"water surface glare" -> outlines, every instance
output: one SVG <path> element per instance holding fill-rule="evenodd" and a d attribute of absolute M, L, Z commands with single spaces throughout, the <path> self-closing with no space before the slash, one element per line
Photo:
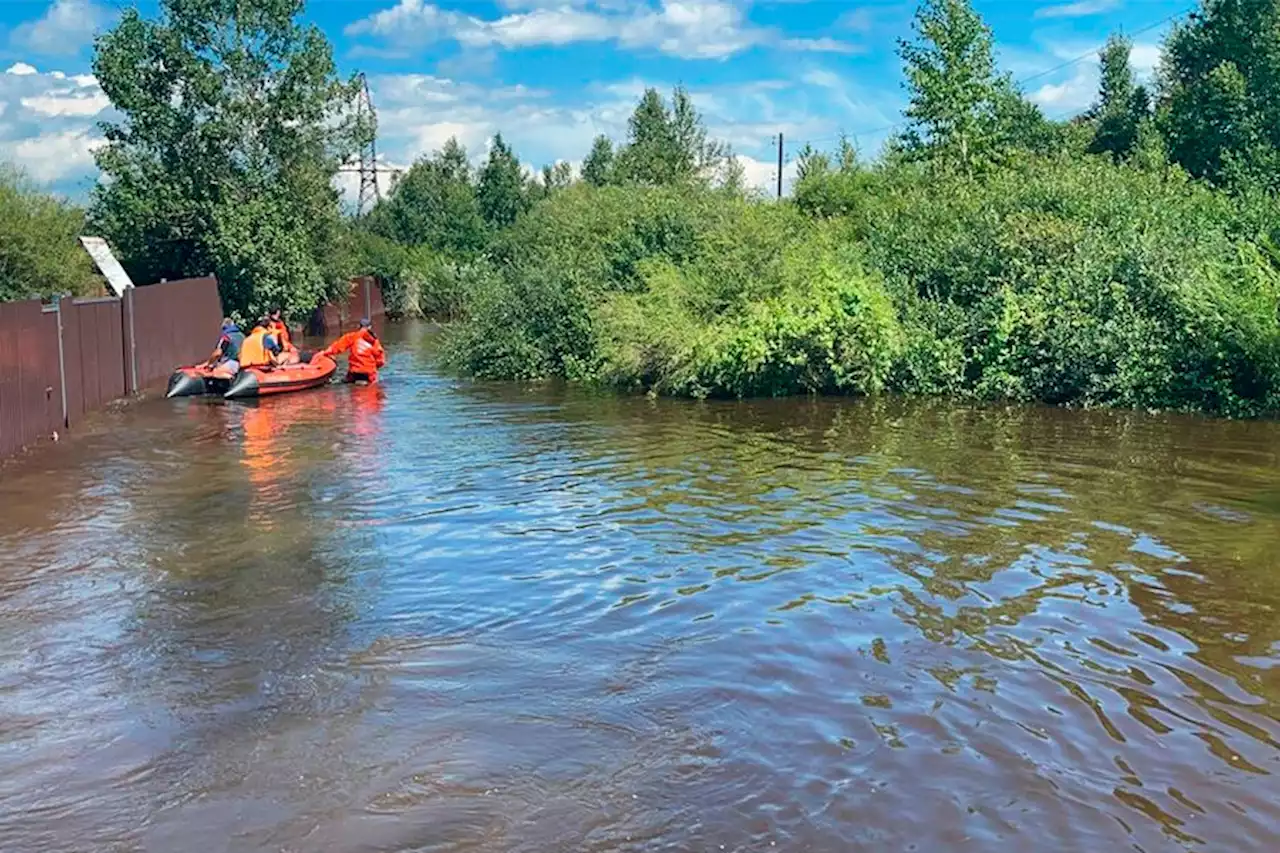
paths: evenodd
<path fill-rule="evenodd" d="M 32 851 L 722 851 L 1278 851 L 1280 833 L 1280 424 L 900 401 L 805 400 L 694 404 L 455 380 L 437 370 L 431 335 L 404 327 L 388 332 L 390 363 L 381 388 L 335 387 L 252 404 L 158 399 L 109 411 L 66 441 L 0 467 L 0 851 Z"/>

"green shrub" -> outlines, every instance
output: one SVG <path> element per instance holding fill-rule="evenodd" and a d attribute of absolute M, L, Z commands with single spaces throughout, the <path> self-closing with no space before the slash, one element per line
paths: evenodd
<path fill-rule="evenodd" d="M 86 295 L 96 292 L 100 286 L 89 257 L 77 240 L 83 232 L 84 214 L 81 209 L 37 190 L 12 170 L 0 166 L 0 301 L 19 300 L 31 297 L 58 294 Z"/>
<path fill-rule="evenodd" d="M 1197 410 L 1251 416 L 1280 408 L 1280 255 L 1276 198 L 1265 194 L 1231 197 L 1190 180 L 1176 168 L 1141 170 L 1097 156 L 1025 157 L 971 179 L 908 163 L 814 174 L 797 191 L 797 204 L 764 203 L 698 190 L 572 187 L 537 207 L 501 235 L 493 252 L 493 271 L 469 288 L 470 320 L 450 339 L 449 356 L 463 369 L 485 377 L 540 378 L 555 376 L 653 392 L 693 396 L 900 392 L 1097 406 Z"/>

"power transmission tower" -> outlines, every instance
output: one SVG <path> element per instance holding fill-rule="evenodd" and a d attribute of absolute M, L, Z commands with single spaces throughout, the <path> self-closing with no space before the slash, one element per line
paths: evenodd
<path fill-rule="evenodd" d="M 359 157 L 359 166 L 360 182 L 357 207 L 358 216 L 366 214 L 381 198 L 378 176 L 376 144 L 377 119 L 369 92 L 367 79 L 362 72 L 360 76 L 360 90 L 357 103 L 357 121 L 362 127 L 366 121 L 370 130 L 367 143 L 361 146 Z"/>

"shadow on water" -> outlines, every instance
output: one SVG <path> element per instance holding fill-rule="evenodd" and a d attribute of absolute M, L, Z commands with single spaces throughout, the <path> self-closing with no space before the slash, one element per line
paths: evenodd
<path fill-rule="evenodd" d="M 387 330 L 390 364 L 379 388 L 336 387 L 249 404 L 161 400 L 115 410 L 59 448 L 4 469 L 0 549 L 16 558 L 0 575 L 0 831 L 4 850 L 186 848 L 197 837 L 208 850 L 851 850 L 1272 849 L 1280 839 L 1280 620 L 1277 425 L 899 400 L 799 400 L 701 404 L 599 395 L 566 388 L 464 383 L 437 370 L 433 338 L 410 327 Z"/>

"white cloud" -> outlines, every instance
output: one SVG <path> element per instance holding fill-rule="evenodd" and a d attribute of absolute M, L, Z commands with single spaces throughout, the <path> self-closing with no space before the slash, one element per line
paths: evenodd
<path fill-rule="evenodd" d="M 10 41 L 15 45 L 40 55 L 64 55 L 75 54 L 91 42 L 96 32 L 111 19 L 111 14 L 106 7 L 91 0 L 55 0 L 40 19 L 19 25 L 11 34 Z"/>
<path fill-rule="evenodd" d="M 845 12 L 836 20 L 835 27 L 849 31 L 865 34 L 873 28 L 876 22 L 876 15 L 873 9 L 866 7 L 859 7 Z"/>
<path fill-rule="evenodd" d="M 787 49 L 832 52 L 853 52 L 857 49 L 831 38 L 785 39 L 775 30 L 755 26 L 748 21 L 743 0 L 559 0 L 508 0 L 502 4 L 513 12 L 491 20 L 442 8 L 425 0 L 400 0 L 395 6 L 379 11 L 347 26 L 346 35 L 379 38 L 402 48 L 452 39 L 467 47 L 498 47 L 515 49 L 532 46 L 610 41 L 632 50 L 647 49 L 686 59 L 723 59 L 756 46 L 779 46 Z"/>
<path fill-rule="evenodd" d="M 45 116 L 96 116 L 111 106 L 110 101 L 104 93 L 100 90 L 82 92 L 54 91 L 44 94 L 20 99 L 20 104 L 27 109 Z"/>
<path fill-rule="evenodd" d="M 109 101 L 92 75 L 64 73 L 58 70 L 42 72 L 28 63 L 16 63 L 0 75 L 0 157 L 22 169 L 35 181 L 52 182 L 93 175 L 92 150 L 102 142 L 95 123 L 111 110 Z"/>
<path fill-rule="evenodd" d="M 1053 118 L 1087 109 L 1095 99 L 1098 86 L 1098 71 L 1096 66 L 1081 65 L 1077 67 L 1072 76 L 1061 82 L 1043 84 L 1028 95 L 1028 99 L 1042 108 Z"/>
<path fill-rule="evenodd" d="M 742 166 L 747 185 L 770 197 L 775 196 L 777 191 L 777 160 L 762 160 L 739 155 L 738 160 Z M 784 160 L 783 177 L 783 193 L 789 195 L 796 178 L 796 162 Z"/>
<path fill-rule="evenodd" d="M 821 37 L 817 38 L 789 38 L 781 41 L 781 46 L 787 49 L 812 52 L 825 52 L 843 54 L 856 54 L 866 52 L 866 48 L 860 45 L 856 45 L 828 37 Z"/>
<path fill-rule="evenodd" d="M 94 166 L 93 151 L 104 143 L 103 138 L 92 135 L 89 130 L 66 130 L 16 140 L 0 141 L 0 155 L 20 167 L 25 174 L 39 182 L 54 182 L 90 172 Z"/>
<path fill-rule="evenodd" d="M 551 9 L 536 9 L 531 12 L 506 16 L 491 22 L 484 22 L 469 18 L 468 26 L 460 27 L 456 32 L 456 37 L 462 43 L 475 46 L 499 45 L 510 49 L 534 45 L 561 45 L 579 42 L 609 40 L 614 34 L 614 26 L 607 17 L 566 7 Z"/>
<path fill-rule="evenodd" d="M 1078 0 L 1072 2 L 1041 7 L 1035 10 L 1033 17 L 1037 19 L 1070 18 L 1084 17 L 1104 13 L 1120 6 L 1120 0 Z"/>
<path fill-rule="evenodd" d="M 773 36 L 768 31 L 748 25 L 741 6 L 721 0 L 662 0 L 658 11 L 643 12 L 622 22 L 618 40 L 623 46 L 637 48 L 655 48 L 664 53 L 684 58 L 720 59 L 765 42 Z"/>
<path fill-rule="evenodd" d="M 1136 74 L 1140 79 L 1149 80 L 1157 68 L 1162 55 L 1162 49 L 1160 45 L 1155 43 L 1137 43 L 1132 45 L 1130 56 L 1130 64 Z"/>

